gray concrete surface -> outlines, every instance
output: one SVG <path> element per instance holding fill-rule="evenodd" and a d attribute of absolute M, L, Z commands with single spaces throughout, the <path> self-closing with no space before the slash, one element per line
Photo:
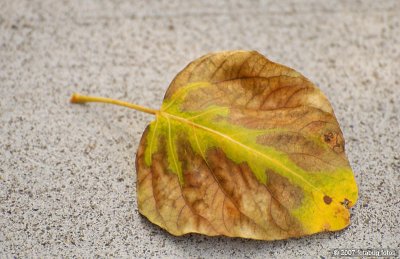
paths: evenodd
<path fill-rule="evenodd" d="M 129 1 L 15 1 L 1 0 L 0 8 L 0 256 L 34 257 L 75 256 L 198 258 L 263 258 L 268 257 L 291 258 L 295 257 L 322 258 L 330 257 L 330 248 L 400 248 L 400 69 L 400 1 L 305 1 Z M 228 49 L 255 49 L 273 60 L 295 68 L 321 87 L 332 103 L 347 140 L 347 152 L 359 184 L 360 198 L 352 213 L 352 225 L 344 231 L 276 242 L 267 242 L 194 235 L 173 237 L 138 215 L 136 200 L 134 156 L 142 133 L 151 116 L 122 108 L 103 105 L 72 106 L 67 102 L 72 91 L 118 98 L 155 108 L 159 107 L 164 93 L 173 77 L 190 61 L 208 52 Z"/>

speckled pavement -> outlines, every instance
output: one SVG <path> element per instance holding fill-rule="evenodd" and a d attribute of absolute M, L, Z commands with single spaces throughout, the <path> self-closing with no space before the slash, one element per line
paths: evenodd
<path fill-rule="evenodd" d="M 0 257 L 80 257 L 199 258 L 329 258 L 333 248 L 400 248 L 400 14 L 400 1 L 388 1 L 270 1 L 47 1 L 20 1 L 2 0 L 0 7 Z M 357 205 L 352 209 L 351 226 L 340 232 L 319 234 L 304 238 L 270 242 L 193 235 L 173 237 L 139 215 L 136 202 L 136 178 L 134 160 L 140 137 L 151 116 L 123 108 L 98 104 L 72 106 L 68 101 L 72 91 L 117 98 L 156 108 L 160 106 L 164 93 L 173 77 L 192 60 L 211 51 L 253 48 L 272 60 L 295 68 L 320 87 L 332 103 L 346 139 L 346 149 L 359 186 L 360 196 Z"/>

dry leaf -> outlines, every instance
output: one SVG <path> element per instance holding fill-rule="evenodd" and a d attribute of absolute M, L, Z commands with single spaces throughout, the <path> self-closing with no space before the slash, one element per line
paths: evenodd
<path fill-rule="evenodd" d="M 161 109 L 157 111 L 105 98 L 100 99 L 74 95 L 71 102 L 86 102 L 93 101 L 110 102 L 155 114 L 156 118 L 147 128 L 142 137 L 136 158 L 138 202 L 140 213 L 173 235 L 192 233 L 270 240 L 298 237 L 319 232 L 340 230 L 349 225 L 349 209 L 357 200 L 357 186 L 345 153 L 343 136 L 330 104 L 321 91 L 303 76 L 294 70 L 272 62 L 255 51 L 231 51 L 210 54 L 195 60 L 176 76 L 166 93 Z"/>

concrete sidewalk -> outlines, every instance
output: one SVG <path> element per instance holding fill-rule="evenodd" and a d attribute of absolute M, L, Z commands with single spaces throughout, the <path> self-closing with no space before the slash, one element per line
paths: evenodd
<path fill-rule="evenodd" d="M 70 1 L 5 1 L 0 4 L 0 256 L 34 257 L 91 257 L 95 255 L 110 257 L 225 258 L 327 258 L 333 248 L 400 248 L 400 15 L 400 1 L 279 1 L 275 3 L 268 1 Z M 158 109 L 170 81 L 190 61 L 208 52 L 228 49 L 255 49 L 272 60 L 295 68 L 319 86 L 331 101 L 345 136 L 347 153 L 356 175 L 360 193 L 358 204 L 352 210 L 352 225 L 344 231 L 320 234 L 295 240 L 268 242 L 194 235 L 173 237 L 139 215 L 136 202 L 135 154 L 141 135 L 152 116 L 121 108 L 103 105 L 71 105 L 67 102 L 72 92 L 106 96 L 134 102 Z"/>

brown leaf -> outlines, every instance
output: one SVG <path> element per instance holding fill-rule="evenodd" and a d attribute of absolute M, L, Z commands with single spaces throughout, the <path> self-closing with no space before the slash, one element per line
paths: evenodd
<path fill-rule="evenodd" d="M 357 201 L 357 187 L 344 150 L 344 139 L 330 104 L 321 91 L 299 73 L 287 67 L 272 62 L 255 51 L 232 51 L 206 55 L 189 64 L 173 81 L 166 93 L 162 107 L 156 114 L 156 119 L 146 130 L 142 137 L 136 159 L 139 211 L 151 221 L 175 235 L 194 233 L 269 240 L 297 237 L 322 231 L 342 229 L 349 224 L 349 211 L 342 203 L 347 200 L 351 206 Z"/>
<path fill-rule="evenodd" d="M 156 119 L 147 128 L 142 137 L 136 157 L 138 202 L 140 212 L 151 221 L 175 235 L 198 233 L 212 236 L 220 235 L 268 240 L 281 239 L 343 229 L 349 224 L 349 208 L 355 204 L 358 194 L 357 186 L 345 152 L 344 138 L 331 106 L 320 90 L 298 72 L 270 61 L 255 51 L 231 51 L 210 54 L 192 62 L 176 76 L 166 93 L 161 109 L 156 110 L 112 99 L 74 94 L 70 101 L 74 103 L 97 102 L 110 103 L 128 107 L 155 115 Z"/>

